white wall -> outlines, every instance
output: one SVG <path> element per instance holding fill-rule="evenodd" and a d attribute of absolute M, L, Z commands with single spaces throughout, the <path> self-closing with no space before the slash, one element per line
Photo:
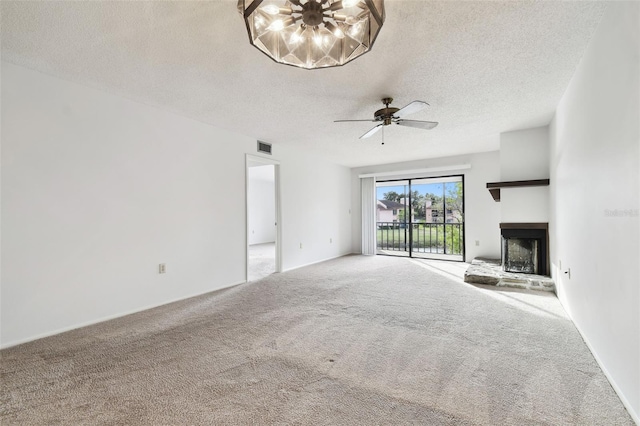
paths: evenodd
<path fill-rule="evenodd" d="M 322 163 L 309 156 L 293 156 L 283 152 L 280 156 L 281 166 L 281 187 L 283 251 L 287 254 L 283 258 L 283 269 L 287 270 L 352 252 L 351 241 L 351 214 L 350 169 L 330 163 Z"/>
<path fill-rule="evenodd" d="M 249 245 L 256 244 L 276 242 L 276 216 L 275 193 L 274 165 L 265 165 L 263 166 L 256 166 L 248 168 L 248 192 L 247 197 L 248 207 L 249 237 Z"/>
<path fill-rule="evenodd" d="M 500 181 L 511 181 L 541 179 L 549 179 L 549 131 L 548 126 L 502 133 L 500 137 Z M 540 187 L 525 187 L 501 188 L 501 222 L 549 222 L 549 186 Z"/>
<path fill-rule="evenodd" d="M 529 180 L 534 179 L 544 179 L 549 177 L 549 141 L 548 126 L 507 132 L 500 134 L 500 171 L 501 181 Z"/>
<path fill-rule="evenodd" d="M 639 194 L 640 190 L 639 161 L 640 129 L 639 41 L 640 3 L 611 2 L 608 9 L 560 103 L 550 128 L 551 146 L 551 259 L 559 297 L 623 401 L 640 424 L 640 296 L 639 245 L 640 239 Z M 561 272 L 570 268 L 570 276 Z"/>
<path fill-rule="evenodd" d="M 362 174 L 399 171 L 397 178 L 408 177 L 431 177 L 460 174 L 464 174 L 465 202 L 465 231 L 466 261 L 470 262 L 476 257 L 500 258 L 500 204 L 495 202 L 486 188 L 486 183 L 500 181 L 500 159 L 499 152 L 494 152 L 408 162 L 364 167 L 352 169 L 352 180 L 351 184 L 352 200 L 352 222 L 354 251 L 361 253 L 360 184 L 358 176 Z M 450 166 L 470 163 L 471 169 L 408 175 L 401 171 Z M 385 176 L 377 179 L 384 180 L 396 178 Z"/>
<path fill-rule="evenodd" d="M 255 153 L 257 140 L 209 126 L 165 111 L 2 62 L 2 247 L 0 343 L 3 347 L 160 304 L 244 282 L 246 270 L 245 153 Z M 350 169 L 310 158 L 298 150 L 274 144 L 274 157 L 281 165 L 283 252 L 284 270 L 350 252 Z M 167 263 L 167 274 L 158 275 L 158 263 Z"/>

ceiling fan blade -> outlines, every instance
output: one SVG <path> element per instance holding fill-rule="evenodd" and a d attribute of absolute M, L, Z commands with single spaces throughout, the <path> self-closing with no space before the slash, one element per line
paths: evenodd
<path fill-rule="evenodd" d="M 430 105 L 423 101 L 414 101 L 399 110 L 393 115 L 398 118 L 402 118 L 406 116 L 417 112 L 422 110 Z"/>
<path fill-rule="evenodd" d="M 360 120 L 355 119 L 357 120 L 334 120 L 334 122 L 375 122 L 379 120 L 368 119 L 364 119 Z"/>
<path fill-rule="evenodd" d="M 382 123 L 377 125 L 361 136 L 360 139 L 368 138 L 374 134 L 383 127 L 383 125 Z"/>
<path fill-rule="evenodd" d="M 437 122 L 425 121 L 411 120 L 407 120 L 401 119 L 396 121 L 396 124 L 404 126 L 418 128 L 428 130 L 435 128 L 439 123 Z"/>

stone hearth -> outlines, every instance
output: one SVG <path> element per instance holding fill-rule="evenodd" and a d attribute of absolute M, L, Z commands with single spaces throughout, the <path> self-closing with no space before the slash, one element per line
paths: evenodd
<path fill-rule="evenodd" d="M 464 281 L 470 283 L 520 288 L 555 292 L 555 285 L 551 277 L 532 274 L 506 272 L 502 269 L 501 260 L 497 259 L 475 258 L 467 269 L 464 276 Z"/>

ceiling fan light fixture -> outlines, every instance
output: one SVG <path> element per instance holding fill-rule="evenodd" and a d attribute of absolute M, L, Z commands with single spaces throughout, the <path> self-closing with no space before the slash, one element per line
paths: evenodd
<path fill-rule="evenodd" d="M 261 10 L 268 14 L 272 15 L 276 15 L 280 13 L 280 7 L 274 4 L 269 4 L 262 7 Z"/>
<path fill-rule="evenodd" d="M 346 6 L 343 6 L 343 1 L 339 0 L 338 1 L 334 1 L 329 7 L 329 10 L 334 11 L 343 9 Z"/>
<path fill-rule="evenodd" d="M 281 19 L 277 19 L 273 20 L 269 26 L 268 25 L 267 30 L 274 31 L 280 31 L 287 27 L 291 26 L 295 23 L 295 19 L 292 17 L 287 17 L 289 18 Z"/>
<path fill-rule="evenodd" d="M 351 16 L 347 16 L 345 20 L 345 23 L 349 25 L 355 25 L 359 23 L 361 19 L 357 17 Z"/>
<path fill-rule="evenodd" d="M 326 68 L 343 65 L 370 51 L 385 20 L 384 0 L 238 0 L 238 11 L 243 16 L 251 44 L 276 62 L 306 69 Z M 306 31 L 309 26 L 314 30 Z"/>
<path fill-rule="evenodd" d="M 322 47 L 324 39 L 317 27 L 314 27 L 313 30 L 313 35 L 312 39 L 316 46 L 321 47 Z"/>
<path fill-rule="evenodd" d="M 348 8 L 353 7 L 357 5 L 361 8 L 365 8 L 366 6 L 367 5 L 363 2 L 359 0 L 342 0 L 342 7 L 344 8 Z"/>
<path fill-rule="evenodd" d="M 299 43 L 304 39 L 303 34 L 306 29 L 305 25 L 300 25 L 292 34 L 289 41 L 290 45 L 295 45 Z"/>
<path fill-rule="evenodd" d="M 325 22 L 325 27 L 337 38 L 341 39 L 345 37 L 345 35 L 341 28 L 337 24 L 333 24 L 330 22 Z"/>

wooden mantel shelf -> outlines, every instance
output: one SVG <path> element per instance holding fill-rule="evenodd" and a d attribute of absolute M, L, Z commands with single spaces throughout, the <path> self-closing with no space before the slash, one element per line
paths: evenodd
<path fill-rule="evenodd" d="M 487 183 L 486 186 L 491 194 L 493 198 L 496 202 L 500 202 L 500 189 L 503 188 L 526 187 L 541 186 L 548 186 L 551 180 L 547 179 L 537 179 L 535 180 L 509 181 Z"/>

